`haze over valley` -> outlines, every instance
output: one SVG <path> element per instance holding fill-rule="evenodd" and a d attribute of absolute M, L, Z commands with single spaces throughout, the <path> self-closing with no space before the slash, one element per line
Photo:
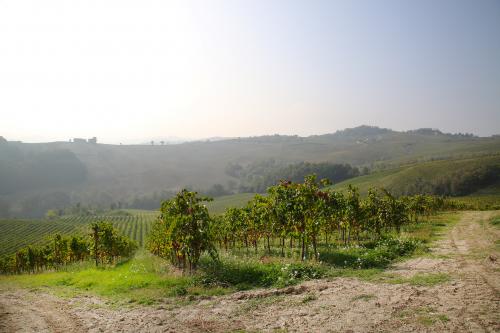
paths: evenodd
<path fill-rule="evenodd" d="M 500 0 L 431 0 L 167 0 L 0 0 L 0 332 L 15 332 L 177 332 L 182 333 L 289 332 L 500 332 Z"/>

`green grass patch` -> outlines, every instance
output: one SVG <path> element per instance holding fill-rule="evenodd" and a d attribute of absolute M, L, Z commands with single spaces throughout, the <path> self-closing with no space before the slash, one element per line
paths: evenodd
<path fill-rule="evenodd" d="M 449 320 L 448 316 L 444 314 L 437 313 L 435 309 L 431 307 L 426 306 L 413 309 L 407 309 L 399 312 L 398 317 L 403 318 L 409 318 L 414 317 L 419 324 L 426 326 L 431 326 L 438 322 L 448 322 Z"/>
<path fill-rule="evenodd" d="M 244 290 L 259 287 L 282 287 L 295 284 L 304 280 L 321 278 L 326 275 L 327 268 L 317 263 L 311 262 L 291 262 L 285 259 L 267 263 L 263 263 L 254 258 L 240 258 L 229 255 L 224 255 L 219 262 L 215 262 L 204 256 L 201 261 L 202 273 L 198 278 L 200 283 L 207 286 L 213 286 L 234 287 L 239 290 Z"/>
<path fill-rule="evenodd" d="M 420 273 L 414 275 L 410 277 L 405 277 L 395 274 L 382 274 L 376 278 L 381 282 L 393 284 L 409 284 L 415 286 L 433 286 L 451 281 L 451 277 L 445 273 L 430 273 L 428 274 Z"/>
<path fill-rule="evenodd" d="M 360 246 L 340 247 L 320 252 L 320 259 L 323 263 L 340 268 L 355 268 L 359 269 L 378 268 L 385 268 L 395 260 L 401 257 L 409 256 L 422 247 L 422 243 L 418 240 L 406 237 L 400 238 L 390 236 L 386 236 L 379 240 L 370 242 L 366 242 Z"/>
<path fill-rule="evenodd" d="M 0 277 L 0 286 L 4 287 L 19 286 L 27 288 L 48 288 L 59 294 L 70 296 L 82 294 L 92 294 L 105 297 L 115 302 L 151 304 L 160 298 L 178 294 L 178 290 L 183 288 L 187 289 L 195 283 L 194 277 L 170 272 L 168 264 L 163 260 L 141 251 L 136 257 L 124 263 L 111 267 L 93 267 L 69 266 L 64 271 L 17 275 Z M 202 294 L 202 290 L 197 290 L 198 294 Z"/>
<path fill-rule="evenodd" d="M 239 208 L 245 206 L 255 195 L 255 193 L 239 193 L 237 194 L 217 197 L 212 201 L 207 203 L 207 207 L 209 210 L 210 214 L 222 214 L 226 209 L 230 207 L 234 207 Z"/>
<path fill-rule="evenodd" d="M 453 198 L 453 200 L 464 205 L 472 210 L 500 210 L 500 192 L 495 194 L 473 194 L 466 196 L 459 197 Z"/>
<path fill-rule="evenodd" d="M 351 298 L 351 302 L 362 301 L 368 301 L 376 298 L 376 296 L 371 294 L 360 294 L 362 295 L 353 296 L 355 297 Z"/>
<path fill-rule="evenodd" d="M 331 278 L 344 277 L 353 278 L 357 278 L 361 280 L 368 281 L 376 281 L 384 271 L 384 270 L 380 268 L 362 269 L 358 269 L 347 268 L 343 269 L 333 269 L 328 272 L 328 277 Z"/>
<path fill-rule="evenodd" d="M 450 228 L 460 220 L 461 214 L 456 212 L 442 212 L 423 220 L 418 223 L 405 226 L 402 231 L 402 235 L 410 237 L 420 241 L 425 244 L 429 244 L 442 238 Z"/>
<path fill-rule="evenodd" d="M 318 299 L 318 296 L 315 294 L 309 294 L 307 295 L 303 298 L 301 302 L 304 303 L 308 303 L 310 302 Z"/>
<path fill-rule="evenodd" d="M 500 228 L 500 216 L 496 216 L 490 219 L 490 224 L 491 224 L 496 227 L 499 228 Z"/>

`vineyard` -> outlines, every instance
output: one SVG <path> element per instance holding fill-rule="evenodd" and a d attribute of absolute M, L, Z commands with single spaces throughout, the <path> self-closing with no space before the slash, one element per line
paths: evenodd
<path fill-rule="evenodd" d="M 141 246 L 143 246 L 150 229 L 158 214 L 157 212 L 151 211 L 131 210 L 129 211 L 124 211 L 124 215 L 100 215 L 78 216 L 65 216 L 51 220 L 36 220 L 4 219 L 0 220 L 0 229 L 2 232 L 0 235 L 0 256 L 11 254 L 20 248 L 33 244 L 41 245 L 47 242 L 49 237 L 57 233 L 63 235 L 67 235 L 71 233 L 85 233 L 88 225 L 94 222 L 103 221 L 109 222 L 124 235 L 134 240 Z"/>
<path fill-rule="evenodd" d="M 257 195 L 242 208 L 228 208 L 223 215 L 211 216 L 204 202 L 211 202 L 210 198 L 198 197 L 196 192 L 180 191 L 175 198 L 162 202 L 161 218 L 157 219 L 148 238 L 147 247 L 153 254 L 166 258 L 179 268 L 196 270 L 202 254 L 206 252 L 217 262 L 217 252 L 237 254 L 243 249 L 247 256 L 252 252 L 258 257 L 292 257 L 303 262 L 312 258 L 317 262 L 329 262 L 335 266 L 360 268 L 383 267 L 399 256 L 406 255 L 421 246 L 413 240 L 398 237 L 405 228 L 417 225 L 439 211 L 461 208 L 453 202 L 440 197 L 421 195 L 397 198 L 384 189 L 370 189 L 366 198 L 361 198 L 357 188 L 349 186 L 346 194 L 325 188 L 330 182 L 326 179 L 318 181 L 316 175 L 308 175 L 301 184 L 285 181 L 268 188 L 267 196 Z M 353 255 L 342 253 L 343 249 L 353 246 L 363 250 Z"/>

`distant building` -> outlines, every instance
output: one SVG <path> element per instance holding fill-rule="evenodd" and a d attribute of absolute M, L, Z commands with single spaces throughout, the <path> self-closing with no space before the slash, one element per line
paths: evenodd
<path fill-rule="evenodd" d="M 70 138 L 70 142 L 77 143 L 84 143 L 97 144 L 97 139 L 96 137 L 92 137 L 92 138 L 87 139 L 89 140 L 82 138 L 74 138 L 72 141 Z"/>

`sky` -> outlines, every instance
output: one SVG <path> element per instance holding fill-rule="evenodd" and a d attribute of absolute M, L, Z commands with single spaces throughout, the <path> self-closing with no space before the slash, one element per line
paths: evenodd
<path fill-rule="evenodd" d="M 0 0 L 0 134 L 8 139 L 28 142 L 66 140 L 75 137 L 97 137 L 101 143 L 133 143 L 158 138 L 178 137 L 182 138 L 239 137 L 278 133 L 304 135 L 330 133 L 341 129 L 365 124 L 401 130 L 429 127 L 449 132 L 470 132 L 483 136 L 500 133 L 500 0 L 334 1 L 251 0 L 247 1 L 59 0 L 10 1 Z"/>

